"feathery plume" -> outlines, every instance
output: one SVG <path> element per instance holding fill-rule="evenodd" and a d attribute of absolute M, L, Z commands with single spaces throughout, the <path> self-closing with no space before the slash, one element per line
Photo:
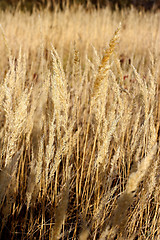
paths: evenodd
<path fill-rule="evenodd" d="M 108 60 L 109 60 L 111 56 L 114 51 L 117 44 L 119 40 L 119 35 L 121 27 L 121 23 L 115 32 L 114 35 L 110 41 L 109 46 L 106 50 L 101 61 L 101 63 L 99 67 L 97 76 L 95 80 L 92 92 L 92 99 L 96 99 L 99 95 L 99 92 L 104 79 L 106 76 L 106 74 L 110 67 L 108 64 Z"/>

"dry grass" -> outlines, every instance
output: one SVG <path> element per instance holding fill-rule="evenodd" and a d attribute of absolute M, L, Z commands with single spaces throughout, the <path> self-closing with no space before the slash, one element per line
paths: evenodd
<path fill-rule="evenodd" d="M 159 239 L 160 233 L 160 194 L 159 117 L 160 110 L 159 103 L 159 86 L 160 76 L 159 71 L 160 43 L 160 13 L 138 13 L 135 9 L 112 12 L 108 9 L 86 11 L 81 7 L 51 13 L 46 10 L 31 14 L 19 12 L 0 12 L 1 31 L 0 38 L 0 86 L 0 202 L 1 224 L 0 233 L 2 239 L 125 239 Z"/>

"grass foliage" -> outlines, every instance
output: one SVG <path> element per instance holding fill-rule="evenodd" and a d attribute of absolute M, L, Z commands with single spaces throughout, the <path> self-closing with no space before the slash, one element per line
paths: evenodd
<path fill-rule="evenodd" d="M 159 71 L 160 13 L 148 13 L 138 12 L 134 9 L 112 12 L 109 8 L 98 10 L 92 9 L 86 10 L 79 6 L 79 8 L 67 8 L 63 11 L 56 10 L 52 13 L 45 10 L 39 12 L 35 10 L 32 14 L 19 11 L 0 13 L 1 32 L 0 37 L 0 161 L 0 229 L 1 239 L 78 239 L 82 240 L 91 239 L 149 239 L 158 240 L 160 235 L 160 184 L 159 119 L 160 115 L 159 96 L 160 75 Z"/>

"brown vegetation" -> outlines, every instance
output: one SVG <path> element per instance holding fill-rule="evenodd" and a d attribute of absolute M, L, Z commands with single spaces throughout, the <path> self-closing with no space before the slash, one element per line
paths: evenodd
<path fill-rule="evenodd" d="M 160 109 L 159 102 L 160 30 L 159 26 L 160 14 L 151 12 L 138 12 L 134 9 L 112 12 L 109 8 L 87 11 L 82 7 L 77 8 L 67 8 L 62 11 L 56 10 L 52 13 L 47 10 L 40 11 L 34 10 L 32 14 L 19 11 L 0 13 L 1 32 L 0 37 L 0 161 L 0 229 L 1 239 L 103 239 L 151 239 L 158 240 L 160 235 L 160 192 L 159 117 Z"/>

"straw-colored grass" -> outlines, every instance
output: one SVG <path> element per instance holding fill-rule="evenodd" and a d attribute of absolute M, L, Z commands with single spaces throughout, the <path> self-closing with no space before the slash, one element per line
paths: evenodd
<path fill-rule="evenodd" d="M 160 30 L 159 25 L 160 13 L 146 12 L 138 12 L 134 9 L 112 12 L 109 8 L 96 10 L 92 9 L 87 11 L 80 6 L 51 13 L 47 9 L 39 12 L 35 11 L 31 15 L 20 11 L 12 12 L 0 12 L 0 50 L 1 54 L 0 63 L 0 217 L 0 231 L 1 239 L 79 239 L 83 240 L 88 239 L 151 239 L 158 240 L 160 235 L 160 187 L 159 117 L 160 109 L 159 104 Z"/>

